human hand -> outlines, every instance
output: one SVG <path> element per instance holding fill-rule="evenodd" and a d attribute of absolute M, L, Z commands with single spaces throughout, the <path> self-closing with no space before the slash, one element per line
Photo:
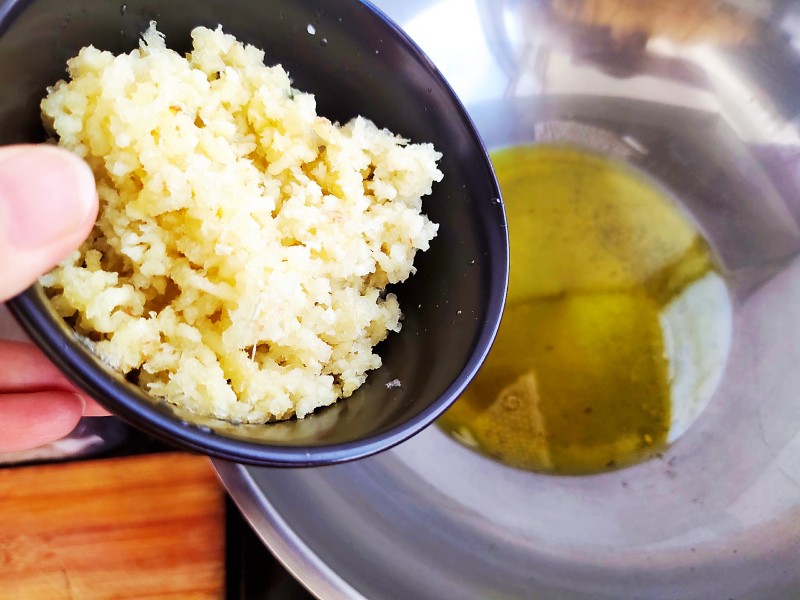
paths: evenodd
<path fill-rule="evenodd" d="M 97 198 L 93 176 L 87 165 L 76 156 L 52 146 L 19 145 L 0 148 L 0 303 L 22 291 L 78 246 L 90 232 L 97 213 Z M 0 453 L 31 449 L 61 438 L 71 432 L 82 416 L 108 415 L 105 410 L 77 390 L 36 347 L 28 343 L 0 340 Z"/>

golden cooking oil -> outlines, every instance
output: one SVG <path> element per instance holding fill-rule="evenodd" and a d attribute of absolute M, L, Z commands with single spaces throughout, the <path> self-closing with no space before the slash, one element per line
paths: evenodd
<path fill-rule="evenodd" d="M 588 474 L 628 465 L 653 455 L 665 446 L 670 428 L 671 396 L 670 370 L 663 337 L 661 315 L 668 302 L 715 267 L 709 246 L 673 200 L 629 166 L 596 155 L 563 147 L 517 146 L 494 152 L 492 157 L 507 210 L 511 253 L 510 283 L 506 309 L 493 350 L 472 384 L 438 423 L 447 433 L 485 455 L 516 468 L 560 474 Z"/>

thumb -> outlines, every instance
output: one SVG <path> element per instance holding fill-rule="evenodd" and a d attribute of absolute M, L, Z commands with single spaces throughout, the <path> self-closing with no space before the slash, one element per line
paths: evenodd
<path fill-rule="evenodd" d="M 50 145 L 19 145 L 0 148 L 0 302 L 22 291 L 82 243 L 90 232 L 97 213 L 97 198 L 93 175 L 87 164 L 74 154 Z"/>

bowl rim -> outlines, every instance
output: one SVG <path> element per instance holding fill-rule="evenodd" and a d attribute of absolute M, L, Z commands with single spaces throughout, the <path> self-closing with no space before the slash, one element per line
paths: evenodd
<path fill-rule="evenodd" d="M 396 39 L 442 87 L 452 104 L 463 127 L 483 157 L 493 197 L 485 201 L 495 204 L 499 227 L 500 243 L 486 243 L 493 250 L 488 258 L 490 280 L 486 292 L 486 316 L 468 360 L 444 392 L 432 403 L 413 417 L 389 429 L 358 441 L 315 446 L 267 444 L 228 436 L 164 413 L 145 392 L 113 376 L 100 366 L 100 360 L 74 335 L 65 335 L 66 324 L 55 315 L 38 282 L 7 302 L 11 313 L 34 342 L 46 355 L 74 384 L 131 425 L 168 444 L 216 458 L 255 466 L 300 467 L 329 465 L 363 458 L 388 449 L 411 437 L 432 423 L 457 399 L 475 375 L 486 358 L 498 331 L 505 303 L 509 276 L 509 244 L 506 215 L 499 187 L 487 149 L 465 107 L 441 72 L 408 34 L 368 0 L 357 0 L 359 4 L 385 25 Z"/>

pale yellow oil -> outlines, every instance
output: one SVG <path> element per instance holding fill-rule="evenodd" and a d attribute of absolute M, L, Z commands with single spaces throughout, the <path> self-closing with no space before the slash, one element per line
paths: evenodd
<path fill-rule="evenodd" d="M 511 255 L 510 283 L 507 306 L 496 342 L 486 362 L 469 388 L 438 423 L 447 433 L 480 452 L 513 467 L 560 474 L 588 474 L 628 465 L 653 455 L 665 446 L 670 426 L 670 390 L 669 369 L 659 316 L 670 299 L 714 268 L 711 252 L 695 227 L 661 191 L 630 168 L 601 157 L 571 149 L 537 146 L 518 146 L 497 151 L 492 155 L 508 215 Z"/>

